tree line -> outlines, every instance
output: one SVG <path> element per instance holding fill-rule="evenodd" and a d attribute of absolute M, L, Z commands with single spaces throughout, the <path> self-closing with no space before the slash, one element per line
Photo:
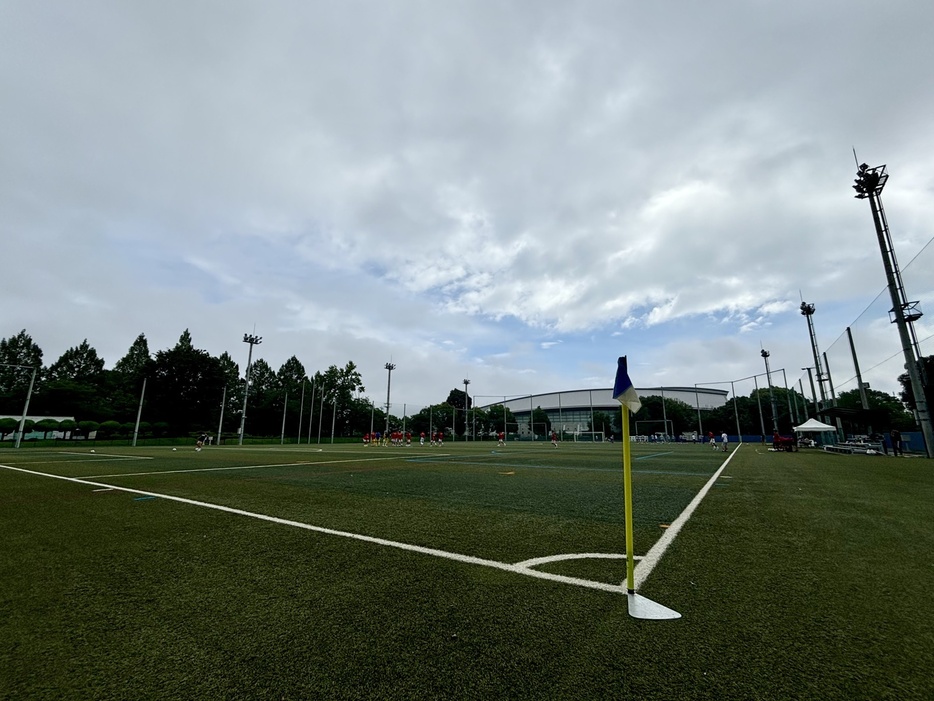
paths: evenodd
<path fill-rule="evenodd" d="M 129 436 L 135 429 L 138 414 L 141 437 L 181 437 L 198 433 L 239 435 L 247 383 L 234 359 L 226 352 L 216 356 L 196 347 L 187 328 L 173 348 L 151 352 L 145 334 L 140 334 L 112 369 L 104 369 L 105 362 L 86 339 L 49 365 L 43 365 L 43 351 L 25 330 L 14 336 L 0 340 L 0 414 L 20 416 L 36 369 L 28 411 L 33 416 L 74 416 L 74 420 L 30 422 L 25 431 L 64 431 L 72 438 L 95 431 L 103 437 Z M 476 408 L 463 390 L 453 389 L 445 401 L 426 407 L 413 416 L 397 416 L 366 399 L 362 376 L 354 362 L 309 373 L 294 354 L 276 370 L 260 357 L 250 364 L 244 435 L 261 437 L 280 436 L 303 441 L 362 435 L 370 431 L 405 428 L 417 434 L 441 430 L 462 435 L 466 432 L 489 433 L 501 422 L 505 410 L 507 421 L 515 421 L 511 411 L 500 406 L 486 411 Z M 0 439 L 18 429 L 17 419 L 0 419 Z"/>

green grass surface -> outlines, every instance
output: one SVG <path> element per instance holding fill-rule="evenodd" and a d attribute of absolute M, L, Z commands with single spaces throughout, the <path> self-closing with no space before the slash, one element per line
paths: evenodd
<path fill-rule="evenodd" d="M 684 615 L 677 621 L 640 621 L 628 617 L 626 596 L 156 498 L 0 468 L 0 698 L 342 698 L 925 699 L 934 697 L 934 630 L 928 591 L 934 563 L 934 527 L 929 515 L 934 489 L 931 461 L 815 453 L 775 454 L 749 444 L 740 449 L 640 591 Z M 37 449 L 0 452 L 3 465 L 209 503 L 340 531 L 505 563 L 564 553 L 624 553 L 620 446 L 454 444 L 442 447 L 368 448 L 353 446 L 178 448 Z M 635 553 L 644 554 L 718 469 L 725 456 L 704 446 L 634 446 Z M 624 560 L 592 559 L 551 562 L 538 570 L 616 585 L 626 576 Z"/>

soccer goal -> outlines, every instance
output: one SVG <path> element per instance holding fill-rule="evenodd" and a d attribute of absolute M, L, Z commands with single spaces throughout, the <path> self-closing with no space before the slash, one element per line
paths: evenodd
<path fill-rule="evenodd" d="M 674 440 L 673 422 L 670 420 L 640 420 L 635 422 L 635 431 L 636 435 L 646 435 L 655 439 L 670 440 Z M 640 425 L 650 428 L 647 434 L 643 434 Z"/>
<path fill-rule="evenodd" d="M 573 434 L 575 442 L 594 443 L 601 443 L 605 441 L 605 436 L 603 431 L 581 431 Z"/>

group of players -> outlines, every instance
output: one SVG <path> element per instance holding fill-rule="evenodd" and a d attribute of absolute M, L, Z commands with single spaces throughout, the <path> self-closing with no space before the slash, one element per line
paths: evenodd
<path fill-rule="evenodd" d="M 363 436 L 363 442 L 364 446 L 374 445 L 391 446 L 412 446 L 412 435 L 411 431 L 392 431 L 384 435 L 379 431 L 372 433 L 368 433 Z M 426 437 L 432 446 L 439 446 L 443 445 L 444 435 L 444 431 L 441 430 L 428 434 L 421 432 L 419 436 L 419 445 L 426 445 Z"/>

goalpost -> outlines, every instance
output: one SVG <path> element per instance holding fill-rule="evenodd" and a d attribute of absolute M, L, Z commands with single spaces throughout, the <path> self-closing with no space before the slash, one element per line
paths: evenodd
<path fill-rule="evenodd" d="M 603 431 L 580 431 L 573 434 L 575 442 L 596 443 L 601 443 L 605 441 L 605 436 Z"/>
<path fill-rule="evenodd" d="M 635 431 L 637 435 L 642 435 L 640 429 L 640 424 L 662 424 L 663 431 L 670 441 L 674 439 L 673 424 L 672 420 L 667 420 L 661 419 L 659 420 L 640 420 L 635 422 Z M 651 432 L 655 434 L 655 431 Z"/>

